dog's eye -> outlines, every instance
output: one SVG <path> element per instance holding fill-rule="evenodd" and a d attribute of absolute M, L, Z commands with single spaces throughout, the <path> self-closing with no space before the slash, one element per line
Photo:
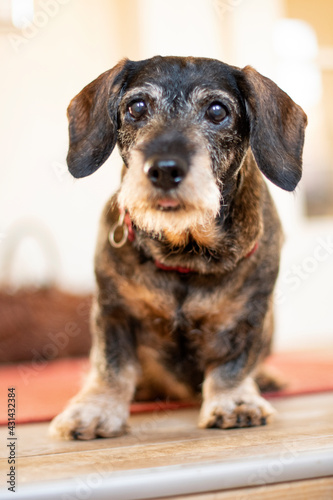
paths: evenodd
<path fill-rule="evenodd" d="M 207 115 L 209 119 L 215 123 L 219 123 L 223 121 L 226 117 L 228 113 L 227 114 L 227 109 L 221 103 L 217 102 L 213 102 L 209 107 L 207 110 Z"/>
<path fill-rule="evenodd" d="M 143 117 L 146 113 L 148 108 L 144 100 L 139 100 L 129 105 L 128 110 L 130 116 L 136 120 L 138 120 Z"/>

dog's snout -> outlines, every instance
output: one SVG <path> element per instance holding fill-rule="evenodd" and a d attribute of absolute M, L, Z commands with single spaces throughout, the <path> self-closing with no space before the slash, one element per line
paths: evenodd
<path fill-rule="evenodd" d="M 182 158 L 155 158 L 147 161 L 145 165 L 145 172 L 154 187 L 160 188 L 164 190 L 176 189 L 186 176 L 188 169 L 188 165 Z"/>

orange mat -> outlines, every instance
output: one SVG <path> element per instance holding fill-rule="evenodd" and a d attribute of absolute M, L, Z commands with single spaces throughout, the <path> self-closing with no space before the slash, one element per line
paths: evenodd
<path fill-rule="evenodd" d="M 81 386 L 89 366 L 88 359 L 64 359 L 46 362 L 31 362 L 12 365 L 4 365 L 0 367 L 0 387 L 1 395 L 0 418 L 0 425 L 6 425 L 8 421 L 8 411 L 6 401 L 7 388 L 15 388 L 16 418 L 16 423 L 24 423 L 49 421 L 63 409 L 70 398 L 75 395 Z M 271 356 L 267 361 L 267 365 L 277 369 L 289 384 L 285 390 L 264 396 L 273 397 L 291 396 L 318 392 L 333 391 L 333 353 L 320 353 L 281 353 Z M 195 403 L 183 402 L 150 402 L 146 403 L 132 403 L 131 408 L 132 413 L 182 408 L 195 405 Z"/>

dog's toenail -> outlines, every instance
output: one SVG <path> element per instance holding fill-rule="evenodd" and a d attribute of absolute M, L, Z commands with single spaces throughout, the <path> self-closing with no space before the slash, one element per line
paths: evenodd
<path fill-rule="evenodd" d="M 223 416 L 221 415 L 216 415 L 216 416 L 215 420 L 212 426 L 212 428 L 221 428 L 223 425 Z"/>
<path fill-rule="evenodd" d="M 72 431 L 71 435 L 75 440 L 80 439 L 81 435 L 82 435 L 81 432 L 76 431 Z"/>

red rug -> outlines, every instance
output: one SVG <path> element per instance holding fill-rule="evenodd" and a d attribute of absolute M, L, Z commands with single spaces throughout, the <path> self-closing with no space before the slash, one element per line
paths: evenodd
<path fill-rule="evenodd" d="M 47 362 L 30 362 L 11 365 L 4 365 L 0 367 L 0 390 L 1 394 L 0 425 L 6 425 L 8 420 L 7 404 L 3 404 L 6 398 L 8 388 L 15 388 L 16 409 L 16 423 L 25 423 L 49 421 L 63 409 L 70 398 L 74 396 L 81 386 L 89 365 L 88 359 L 64 359 Z M 283 397 L 320 392 L 333 391 L 333 353 L 319 352 L 321 353 L 281 353 L 271 356 L 267 361 L 267 365 L 277 369 L 289 384 L 285 390 L 266 395 L 266 397 Z M 195 403 L 183 402 L 150 402 L 146 403 L 132 403 L 131 408 L 132 413 L 181 408 L 195 405 Z"/>

